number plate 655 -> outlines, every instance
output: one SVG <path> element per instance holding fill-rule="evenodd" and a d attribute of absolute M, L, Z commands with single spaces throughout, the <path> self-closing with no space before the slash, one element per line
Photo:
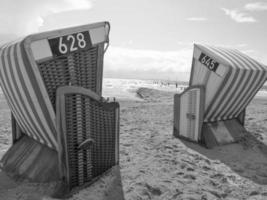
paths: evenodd
<path fill-rule="evenodd" d="M 85 32 L 81 32 L 63 36 L 55 38 L 49 39 L 49 44 L 52 52 L 54 56 L 58 56 L 63 55 L 79 50 L 83 49 L 87 49 L 91 46 L 91 42 L 89 32 L 87 31 L 83 31 Z"/>

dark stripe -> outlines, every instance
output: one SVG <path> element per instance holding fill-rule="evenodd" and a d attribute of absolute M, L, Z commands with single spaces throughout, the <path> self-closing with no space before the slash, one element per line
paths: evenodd
<path fill-rule="evenodd" d="M 0 73 L 1 85 L 2 89 L 6 99 L 7 99 L 7 103 L 9 106 L 9 107 L 13 113 L 14 117 L 15 115 L 17 119 L 18 117 L 18 115 L 14 108 L 14 107 L 11 101 L 11 98 L 6 87 L 6 83 L 5 83 L 3 78 L 2 73 Z M 4 53 L 3 49 L 4 51 L 4 47 L 1 52 L 1 56 L 0 60 L 2 67 L 3 70 L 4 68 L 4 64 L 2 58 L 4 58 L 4 54 L 2 53 Z M 23 128 L 25 131 L 25 127 L 22 125 L 21 121 L 18 121 L 18 123 L 22 129 Z"/>
<path fill-rule="evenodd" d="M 24 118 L 20 120 L 24 120 L 27 125 L 27 131 L 31 131 L 30 134 L 37 137 L 37 134 L 35 133 L 36 129 L 36 127 L 32 127 L 32 122 L 28 120 L 30 120 L 28 113 L 25 113 L 26 109 L 20 93 L 21 91 L 18 89 L 16 81 L 14 75 L 13 67 L 11 61 L 11 48 L 15 46 L 15 44 L 9 47 L 7 58 L 9 67 L 10 75 L 12 75 L 11 80 L 10 80 L 13 84 L 13 91 L 12 89 L 14 99 L 17 99 L 16 105 L 17 109 L 19 109 Z M 19 101 L 21 105 L 22 103 L 22 106 L 18 104 Z M 16 66 L 16 68 L 19 68 L 19 66 Z M 15 94 L 17 94 L 17 97 L 15 97 Z"/>
<path fill-rule="evenodd" d="M 252 62 L 253 60 L 252 61 L 249 57 L 245 56 L 244 55 L 244 59 L 246 59 L 248 61 L 252 63 L 252 64 L 255 68 L 257 71 L 255 76 L 252 82 L 253 86 L 252 86 L 247 89 L 247 91 L 244 91 L 244 96 L 240 101 L 236 108 L 233 112 L 233 113 L 237 113 L 241 110 L 239 110 L 242 105 L 242 103 L 246 102 L 245 99 L 250 98 L 250 95 L 249 94 L 253 92 L 253 88 L 255 90 L 257 86 L 257 79 L 259 83 L 261 81 L 259 80 L 258 79 L 259 74 L 263 71 L 258 70 L 260 69 L 264 70 L 264 68 L 260 66 L 259 65 L 258 67 L 256 62 Z M 247 84 L 250 85 L 250 83 Z M 256 84 L 253 84 L 254 83 Z"/>
<path fill-rule="evenodd" d="M 7 68 L 5 61 L 5 52 L 9 50 L 10 46 L 4 49 L 4 50 L 1 58 L 3 66 L 3 73 L 2 75 L 6 77 L 6 83 L 3 78 L 2 76 L 2 78 L 4 85 L 5 83 L 6 93 L 8 94 L 10 103 L 11 104 L 13 108 L 13 113 L 14 111 L 19 119 L 20 119 L 21 125 L 23 125 L 25 131 L 26 130 L 28 129 L 28 126 L 24 120 L 23 121 L 24 117 L 23 115 L 22 117 L 22 113 L 20 109 L 16 106 L 17 104 L 16 100 L 15 99 L 14 94 L 11 88 L 9 80 L 7 74 L 6 70 Z"/>
<path fill-rule="evenodd" d="M 219 120 L 222 119 L 222 112 L 223 114 L 226 110 L 227 111 L 224 106 L 228 104 L 232 97 L 231 95 L 233 92 L 233 90 L 231 90 L 236 88 L 233 88 L 235 84 L 237 84 L 238 77 L 239 75 L 240 69 L 234 60 L 232 59 L 231 54 L 229 56 L 229 52 L 228 52 L 224 49 L 217 49 L 220 50 L 221 55 L 224 55 L 224 57 L 231 61 L 232 64 L 236 67 L 236 71 L 233 80 L 229 85 L 227 89 L 226 88 L 224 94 L 222 97 L 219 102 L 216 110 L 214 110 L 213 115 L 213 119 Z"/>
<path fill-rule="evenodd" d="M 29 103 L 29 105 L 34 105 L 34 104 L 31 97 L 29 92 L 22 74 L 21 67 L 19 65 L 17 52 L 16 50 L 14 54 L 15 60 L 15 64 L 17 68 L 17 71 L 18 77 L 20 81 L 22 87 L 26 98 Z M 42 135 L 46 133 L 46 129 L 44 128 L 43 123 L 40 119 L 40 118 L 34 106 L 33 106 L 31 110 L 38 123 L 40 126 L 42 132 L 39 132 L 38 134 L 43 140 L 44 141 L 49 142 L 46 145 L 53 145 L 53 143 L 50 139 L 50 137 L 42 137 L 44 136 Z M 34 121 L 33 123 L 33 121 L 31 117 L 32 123 L 36 128 Z M 26 107 L 24 103 L 25 109 Z M 27 114 L 29 115 L 28 111 Z M 17 46 L 16 47 L 17 49 Z"/>
<path fill-rule="evenodd" d="M 239 108 L 234 115 L 235 116 L 239 115 L 242 111 L 250 102 L 254 97 L 264 83 L 265 81 L 264 77 L 267 75 L 264 73 L 262 73 L 262 74 L 257 85 L 254 87 L 253 88 L 252 92 L 253 90 L 253 92 L 247 100 L 242 104 L 240 104 Z"/>
<path fill-rule="evenodd" d="M 194 57 L 193 57 L 191 66 L 191 70 L 189 83 L 189 87 L 192 86 L 194 71 L 196 61 Z"/>
<path fill-rule="evenodd" d="M 32 68 L 34 66 L 31 66 L 24 48 L 23 47 L 23 42 L 22 42 L 20 47 L 23 60 L 25 66 L 29 66 L 27 69 L 28 76 L 32 78 L 30 80 L 36 94 L 37 98 L 38 101 L 45 117 L 48 123 L 48 125 L 52 131 L 52 135 L 54 135 L 55 141 L 57 137 L 56 133 L 56 130 L 53 124 L 54 124 L 53 121 L 55 119 L 51 119 L 49 112 L 43 97 L 40 91 L 41 91 L 40 87 L 38 82 L 42 82 L 44 80 L 37 80 Z"/>
<path fill-rule="evenodd" d="M 209 121 L 210 119 L 211 118 L 207 119 L 207 117 L 211 111 L 212 108 L 217 99 L 221 92 L 221 91 L 226 83 L 229 79 L 231 75 L 232 71 L 232 68 L 228 66 L 224 66 L 227 68 L 228 68 L 227 75 L 226 73 L 225 77 L 219 87 L 217 91 L 213 97 L 210 103 L 207 107 L 208 108 L 205 108 L 204 118 L 203 118 L 205 122 Z M 212 51 L 211 49 L 210 51 Z"/>
<path fill-rule="evenodd" d="M 266 67 L 260 64 L 259 63 L 248 56 L 247 55 L 240 52 L 239 51 L 240 55 L 241 55 L 246 59 L 250 61 L 250 62 L 254 64 L 254 66 L 255 66 L 259 69 L 263 71 L 266 71 L 267 69 Z"/>
<path fill-rule="evenodd" d="M 217 111 L 218 107 L 226 100 L 224 98 L 227 93 L 231 87 L 237 76 L 239 71 L 240 70 L 236 69 L 237 70 L 234 74 L 233 80 L 229 85 L 228 87 L 224 86 L 226 85 L 226 82 L 222 81 L 224 82 L 220 85 L 222 86 L 219 91 L 218 96 L 215 96 L 214 98 L 213 111 L 210 111 L 209 116 L 210 116 L 208 120 L 210 121 L 214 121 L 216 119 L 214 115 Z M 213 52 L 216 52 L 225 58 L 225 57 L 227 58 L 224 53 L 223 53 L 217 49 L 211 47 L 209 48 L 213 50 Z M 215 106 L 215 101 L 217 104 L 216 108 Z M 218 97 L 221 96 L 221 97 L 219 100 Z M 231 73 L 231 75 L 233 71 L 232 69 Z"/>
<path fill-rule="evenodd" d="M 18 70 L 20 67 L 17 62 L 17 58 L 16 60 L 13 54 L 13 58 L 11 58 L 11 50 L 10 48 L 8 59 L 10 71 L 11 74 L 13 75 L 12 80 L 14 84 L 14 87 L 20 102 L 22 106 L 23 112 L 26 112 L 23 114 L 29 117 L 27 119 L 25 118 L 28 122 L 29 123 L 32 130 L 38 130 L 37 125 L 36 127 L 34 122 L 33 124 L 33 120 L 29 113 L 24 101 L 23 100 L 21 93 L 22 92 L 25 92 L 25 88 L 26 90 L 25 86 L 21 92 L 18 87 L 17 82 L 15 78 L 15 72 L 13 71 L 13 67 Z M 14 59 L 15 65 L 15 66 L 12 67 L 11 59 Z M 38 133 L 32 133 L 32 135 L 38 135 Z M 22 86 L 21 82 L 21 78 L 19 81 L 20 86 L 21 84 Z M 16 49 L 15 49 L 14 54 L 16 54 Z M 16 48 L 17 44 L 13 46 Z M 42 139 L 44 139 L 43 137 Z M 31 121 L 28 121 L 29 120 Z"/>
<path fill-rule="evenodd" d="M 235 94 L 238 90 L 238 88 L 240 84 L 241 81 L 242 83 L 242 76 L 244 75 L 245 71 L 245 69 L 241 69 L 237 66 L 242 66 L 245 64 L 240 63 L 240 61 L 234 57 L 233 56 L 230 52 L 223 49 L 220 49 L 225 52 L 225 57 L 227 57 L 238 69 L 234 78 L 234 81 L 232 82 L 232 86 L 236 86 L 234 87 L 229 86 L 230 88 L 230 89 L 227 94 L 228 95 L 228 99 L 224 100 L 224 103 L 222 109 L 224 109 L 213 118 L 217 118 L 222 119 L 229 118 L 229 114 L 228 116 L 230 110 L 232 101 L 235 101 L 234 97 Z M 239 96 L 235 97 L 235 98 L 239 98 L 237 97 Z M 240 79 L 237 78 L 241 77 L 240 78 Z"/>
<path fill-rule="evenodd" d="M 232 116 L 236 108 L 241 102 L 245 97 L 246 95 L 246 93 L 249 89 L 248 85 L 249 85 L 254 82 L 255 79 L 253 79 L 253 68 L 255 67 L 253 63 L 251 63 L 251 61 L 246 59 L 239 54 L 234 51 L 232 51 L 233 54 L 240 58 L 250 69 L 246 72 L 249 73 L 247 81 L 245 78 L 241 83 L 242 87 L 242 89 L 241 87 L 237 95 L 237 97 L 238 97 L 235 102 L 231 107 L 229 114 L 229 116 Z M 248 63 L 250 64 L 247 64 Z M 256 75 L 255 76 L 256 78 Z"/>
<path fill-rule="evenodd" d="M 227 66 L 229 69 L 218 89 L 211 101 L 206 110 L 204 115 L 204 119 L 207 123 L 210 119 L 211 118 L 207 118 L 207 117 L 211 111 L 212 108 L 215 102 L 220 94 L 221 91 L 226 83 L 229 79 L 231 75 L 232 71 L 232 69 L 228 66 Z"/>

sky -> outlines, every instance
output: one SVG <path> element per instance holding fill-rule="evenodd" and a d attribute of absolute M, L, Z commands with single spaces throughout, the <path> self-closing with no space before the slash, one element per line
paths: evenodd
<path fill-rule="evenodd" d="M 267 65 L 267 0 L 55 0 L 1 0 L 0 13 L 0 43 L 4 42 L 33 33 L 107 20 L 111 23 L 110 46 L 105 56 L 104 65 L 104 77 L 123 78 L 176 80 L 188 81 L 192 62 L 193 44 L 197 43 L 234 48 L 239 50 Z"/>

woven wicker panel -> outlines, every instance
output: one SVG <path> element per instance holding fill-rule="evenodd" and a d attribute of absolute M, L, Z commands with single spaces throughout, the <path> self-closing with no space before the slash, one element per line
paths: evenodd
<path fill-rule="evenodd" d="M 51 102 L 55 110 L 55 101 L 56 89 L 60 86 L 64 86 L 68 85 L 79 86 L 89 89 L 96 92 L 97 84 L 97 78 L 103 78 L 101 77 L 97 77 L 97 70 L 98 62 L 97 64 L 98 56 L 98 45 L 97 47 L 93 47 L 88 50 L 78 51 L 71 53 L 71 54 L 58 57 L 39 63 L 38 64 L 39 69 L 47 90 Z"/>
<path fill-rule="evenodd" d="M 116 135 L 115 128 L 116 124 L 115 113 L 115 108 L 112 103 L 101 103 L 81 94 L 68 94 L 65 99 L 66 129 L 67 133 L 66 134 L 66 151 L 68 155 L 69 174 L 70 180 L 69 179 L 70 188 L 83 185 L 84 183 L 89 182 L 94 178 L 101 174 L 116 164 L 115 161 Z M 84 141 L 91 138 L 94 141 L 91 147 L 86 150 L 79 150 L 78 146 Z"/>

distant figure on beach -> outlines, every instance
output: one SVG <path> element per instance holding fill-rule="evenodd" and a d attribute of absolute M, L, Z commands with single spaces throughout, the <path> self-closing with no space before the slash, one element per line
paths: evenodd
<path fill-rule="evenodd" d="M 175 86 L 176 84 L 176 89 L 178 87 L 178 83 L 176 81 Z"/>

